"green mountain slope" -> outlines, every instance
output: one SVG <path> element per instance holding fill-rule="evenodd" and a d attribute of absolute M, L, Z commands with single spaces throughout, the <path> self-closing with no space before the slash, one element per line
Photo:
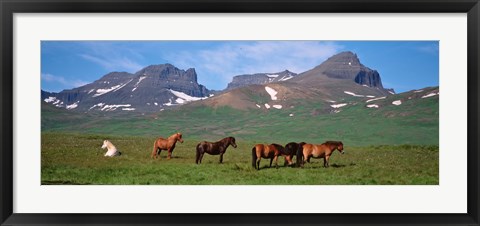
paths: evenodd
<path fill-rule="evenodd" d="M 281 109 L 269 108 L 249 108 L 245 110 L 236 109 L 229 106 L 211 106 L 198 102 L 151 114 L 115 113 L 89 113 L 69 112 L 46 105 L 42 105 L 42 131 L 56 131 L 97 134 L 152 136 L 166 136 L 177 131 L 183 133 L 186 139 L 190 138 L 200 140 L 218 140 L 226 136 L 235 136 L 237 140 L 286 143 L 292 141 L 304 141 L 314 143 L 319 143 L 328 140 L 341 140 L 348 144 L 357 146 L 391 144 L 425 144 L 438 145 L 439 105 L 438 87 L 425 88 L 422 92 L 414 91 L 387 96 L 383 99 L 366 102 L 372 98 L 350 96 L 333 103 L 326 102 L 322 99 L 293 99 Z M 243 97 L 250 101 L 256 98 L 265 98 L 251 93 L 246 93 Z M 332 105 L 346 103 L 343 107 L 333 108 Z M 401 100 L 401 105 L 395 105 L 391 103 Z M 378 105 L 378 108 L 368 108 L 372 104 Z M 428 97 L 421 98 L 431 93 L 435 94 Z"/>

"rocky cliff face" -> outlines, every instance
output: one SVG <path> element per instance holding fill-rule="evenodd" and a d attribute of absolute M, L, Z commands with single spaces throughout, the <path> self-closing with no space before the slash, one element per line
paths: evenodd
<path fill-rule="evenodd" d="M 142 112 L 159 111 L 165 108 L 205 98 L 210 94 L 208 89 L 197 83 L 197 74 L 193 68 L 186 70 L 181 70 L 170 64 L 163 64 L 159 65 L 152 65 L 142 69 L 134 74 L 123 72 L 112 72 L 93 82 L 84 86 L 69 90 L 65 90 L 59 93 L 51 93 L 42 91 L 42 101 L 49 103 L 60 108 L 65 108 L 69 110 L 92 111 L 138 111 Z"/>
<path fill-rule="evenodd" d="M 380 76 L 378 72 L 367 67 L 360 63 L 360 61 L 356 54 L 349 52 L 342 52 L 331 57 L 324 62 L 317 68 L 330 78 L 347 79 L 352 80 L 361 85 L 366 85 L 372 87 L 383 88 Z"/>
<path fill-rule="evenodd" d="M 275 82 L 286 81 L 292 78 L 298 74 L 291 72 L 287 70 L 284 71 L 276 73 L 262 73 L 250 74 L 240 75 L 234 76 L 232 82 L 228 83 L 227 89 L 230 89 L 242 87 L 255 84 L 265 84 Z"/>

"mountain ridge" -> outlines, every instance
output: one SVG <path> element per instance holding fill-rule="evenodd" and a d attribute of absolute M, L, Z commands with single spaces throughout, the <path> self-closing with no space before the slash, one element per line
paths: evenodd
<path fill-rule="evenodd" d="M 199 101 L 194 105 L 215 106 L 228 106 L 242 110 L 261 108 L 257 106 L 289 105 L 293 102 L 315 98 L 320 99 L 327 103 L 340 100 L 354 96 L 362 96 L 366 98 L 393 95 L 393 90 L 384 88 L 378 72 L 363 65 L 355 52 L 345 51 L 334 55 L 315 67 L 299 74 L 286 70 L 275 73 L 263 73 L 247 74 L 234 76 L 225 90 L 219 91 L 209 90 L 204 86 L 198 83 L 198 77 L 194 68 L 180 69 L 171 64 L 158 64 L 145 67 L 134 73 L 122 72 L 110 72 L 93 82 L 80 87 L 56 93 L 41 91 L 42 100 L 55 106 L 69 110 L 77 110 L 86 112 L 94 110 L 107 111 L 159 112 L 171 107 Z M 273 96 L 268 91 L 277 93 L 278 98 Z"/>

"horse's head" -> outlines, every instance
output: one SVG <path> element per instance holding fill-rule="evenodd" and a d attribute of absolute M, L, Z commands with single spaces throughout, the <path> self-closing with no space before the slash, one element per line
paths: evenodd
<path fill-rule="evenodd" d="M 235 148 L 237 148 L 236 141 L 235 143 L 235 138 L 233 137 L 229 137 L 229 144 L 233 146 Z"/>
<path fill-rule="evenodd" d="M 343 144 L 340 140 L 337 145 L 337 149 L 341 154 L 345 154 L 344 150 L 343 149 Z"/>
<path fill-rule="evenodd" d="M 101 148 L 103 149 L 107 148 L 107 146 L 109 142 L 108 140 L 104 140 L 103 144 Z"/>
<path fill-rule="evenodd" d="M 183 143 L 182 134 L 181 133 L 177 133 L 176 136 L 176 140 L 180 142 L 181 143 Z"/>

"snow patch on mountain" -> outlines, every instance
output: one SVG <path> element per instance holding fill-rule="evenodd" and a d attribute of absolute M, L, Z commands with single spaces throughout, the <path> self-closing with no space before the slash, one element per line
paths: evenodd
<path fill-rule="evenodd" d="M 96 107 L 101 107 L 105 105 L 105 103 L 99 103 L 97 104 L 96 104 L 89 108 L 89 110 L 90 110 Z"/>
<path fill-rule="evenodd" d="M 143 76 L 139 77 L 139 79 L 136 84 L 135 83 L 133 90 L 132 88 L 132 92 L 136 90 L 137 89 L 139 84 L 142 80 L 146 78 L 146 76 Z"/>
<path fill-rule="evenodd" d="M 397 106 L 402 104 L 402 101 L 401 100 L 397 100 L 392 102 L 393 105 L 397 105 Z"/>
<path fill-rule="evenodd" d="M 179 104 L 176 104 L 172 103 L 172 100 L 170 98 L 168 103 L 164 103 L 163 105 L 168 106 L 174 106 Z"/>
<path fill-rule="evenodd" d="M 78 105 L 79 101 L 78 101 L 70 105 L 68 105 L 67 104 L 66 109 L 73 109 L 77 107 L 78 107 Z"/>
<path fill-rule="evenodd" d="M 430 93 L 421 97 L 422 98 L 426 98 L 435 96 L 439 94 L 440 93 Z"/>
<path fill-rule="evenodd" d="M 344 91 L 345 94 L 351 95 L 357 97 L 366 97 L 363 95 L 358 95 L 352 92 L 348 91 Z"/>
<path fill-rule="evenodd" d="M 117 109 L 117 108 L 124 107 L 126 108 L 131 107 L 131 104 L 120 104 L 118 105 L 106 105 L 100 110 L 103 111 L 113 111 Z"/>
<path fill-rule="evenodd" d="M 280 79 L 277 81 L 286 81 L 294 77 L 292 76 L 285 76 Z"/>
<path fill-rule="evenodd" d="M 133 80 L 134 79 L 132 79 L 127 82 L 126 83 L 114 86 L 107 89 L 98 89 L 96 90 L 96 94 L 93 95 L 93 97 L 97 97 L 113 91 L 114 92 L 122 88 Z"/>
<path fill-rule="evenodd" d="M 267 86 L 265 88 L 266 92 L 270 95 L 272 100 L 277 100 L 277 97 L 276 96 L 278 92 L 274 89 Z"/>
<path fill-rule="evenodd" d="M 176 100 L 177 103 L 181 103 L 182 104 L 186 102 L 202 100 L 207 98 L 209 97 L 194 97 L 186 94 L 182 92 L 177 91 L 170 89 L 168 90 L 177 97 L 179 97 Z"/>
<path fill-rule="evenodd" d="M 367 100 L 366 103 L 373 101 L 384 99 L 387 98 L 385 96 L 383 97 L 381 97 Z"/>
<path fill-rule="evenodd" d="M 174 101 L 180 104 L 184 104 L 186 101 L 185 100 L 181 98 L 178 98 Z"/>
<path fill-rule="evenodd" d="M 52 96 L 49 97 L 43 100 L 46 102 L 47 103 L 48 103 L 52 102 L 56 100 L 56 97 L 50 97 Z"/>
<path fill-rule="evenodd" d="M 342 104 L 329 105 L 333 108 L 339 108 L 343 107 L 347 105 L 347 103 L 340 103 Z"/>

